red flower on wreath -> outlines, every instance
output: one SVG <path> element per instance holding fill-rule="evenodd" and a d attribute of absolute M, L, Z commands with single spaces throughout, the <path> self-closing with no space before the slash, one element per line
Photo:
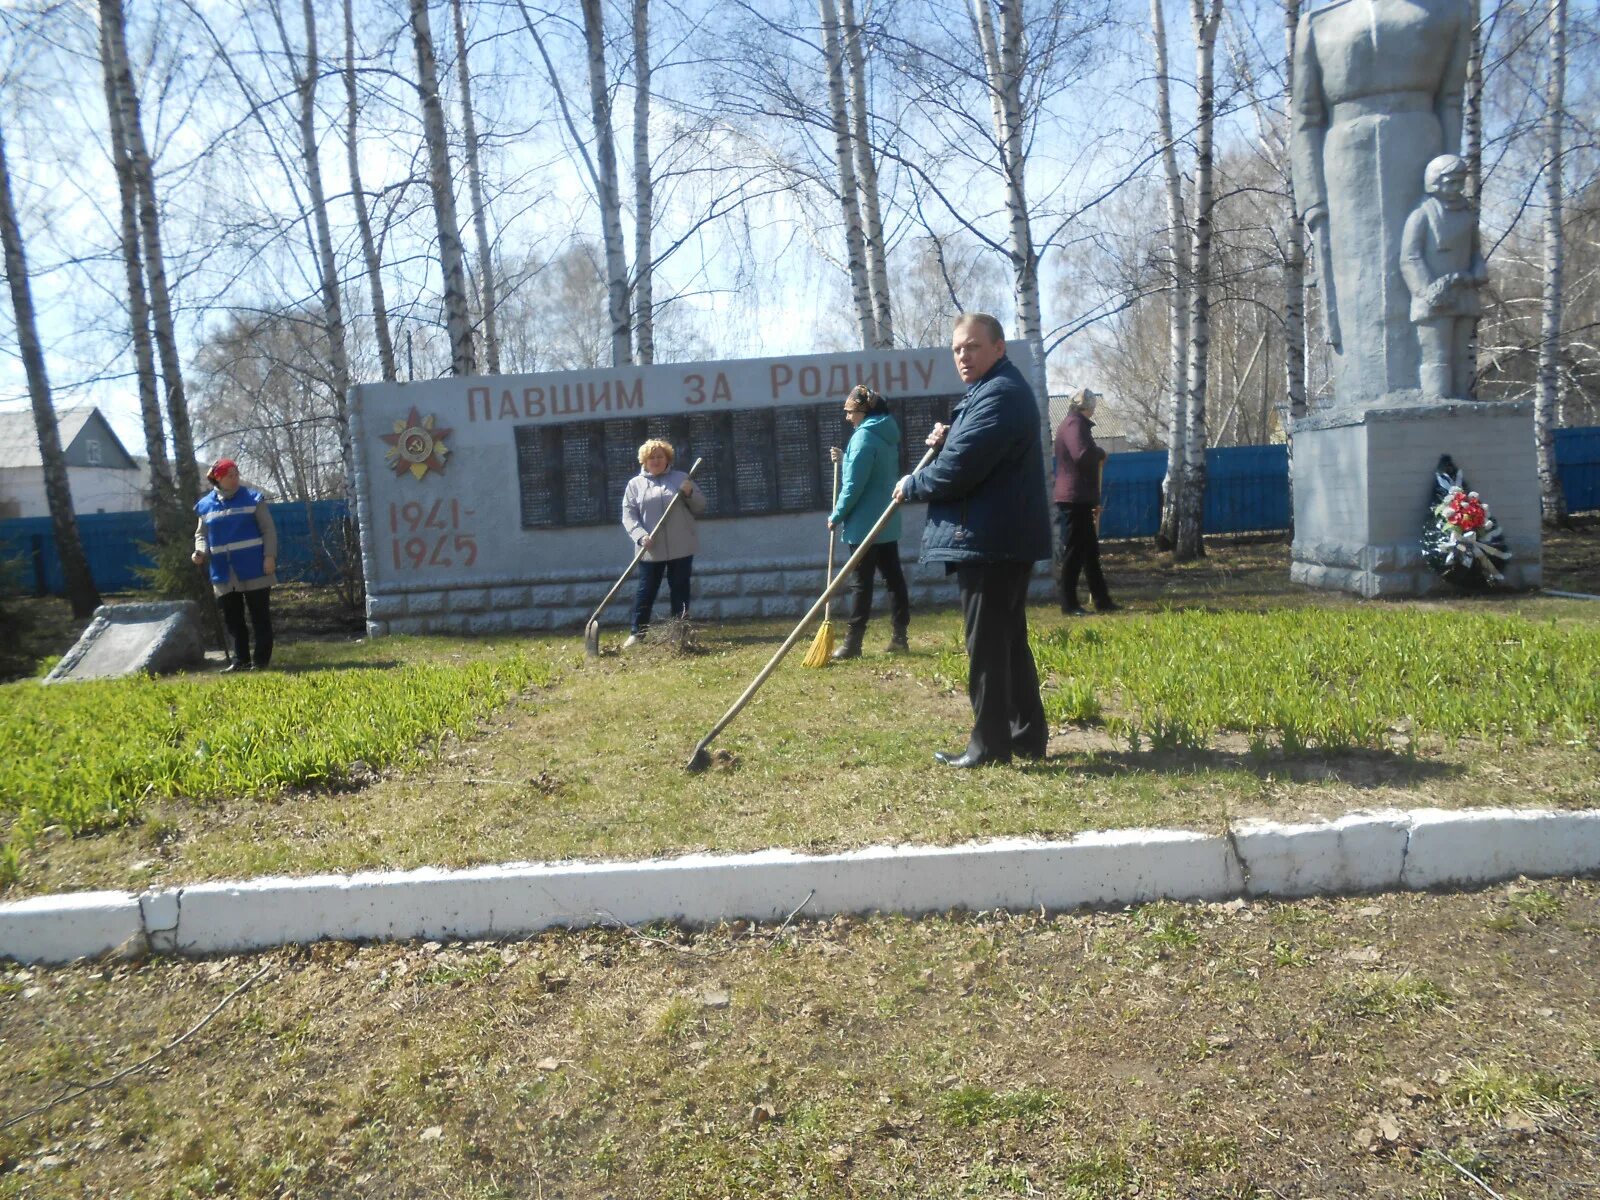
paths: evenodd
<path fill-rule="evenodd" d="M 1486 510 L 1476 492 L 1468 493 L 1457 490 L 1452 493 L 1447 502 L 1448 507 L 1446 515 L 1447 522 L 1463 532 L 1471 532 L 1482 528 L 1487 518 Z"/>

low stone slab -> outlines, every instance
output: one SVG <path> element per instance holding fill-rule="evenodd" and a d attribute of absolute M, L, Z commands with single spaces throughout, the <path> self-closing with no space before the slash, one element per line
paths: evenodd
<path fill-rule="evenodd" d="M 773 921 L 798 911 L 813 919 L 844 913 L 920 913 L 960 910 L 1108 907 L 1159 899 L 1215 900 L 1244 895 L 1296 896 L 1482 884 L 1519 876 L 1583 875 L 1600 871 L 1600 811 L 1484 810 L 1469 812 L 1420 810 L 1352 814 L 1332 822 L 1296 825 L 1250 823 L 1222 836 L 1164 829 L 1087 832 L 1066 841 L 1000 840 L 947 847 L 873 847 L 838 854 L 806 855 L 786 850 L 626 862 L 520 863 L 458 871 L 435 869 L 209 883 L 129 894 L 107 892 L 37 898 L 0 906 L 0 956 L 31 962 L 59 962 L 106 953 L 134 939 L 156 953 L 201 954 L 240 952 L 323 939 L 372 940 L 517 937 L 548 928 L 665 920 L 698 926 L 738 918 Z"/>
<path fill-rule="evenodd" d="M 138 898 L 123 892 L 101 891 L 36 897 L 0 905 L 0 955 L 24 962 L 56 963 L 106 954 L 144 936 L 144 925 Z"/>
<path fill-rule="evenodd" d="M 204 662 L 204 646 L 197 606 L 191 601 L 101 606 L 77 642 L 46 677 L 44 683 L 120 677 L 139 673 L 160 674 L 184 669 Z"/>

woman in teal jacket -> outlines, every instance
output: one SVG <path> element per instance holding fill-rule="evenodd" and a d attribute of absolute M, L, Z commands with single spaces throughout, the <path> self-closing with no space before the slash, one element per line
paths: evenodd
<path fill-rule="evenodd" d="M 834 447 L 831 452 L 834 462 L 844 455 L 840 491 L 829 521 L 830 529 L 839 528 L 845 545 L 859 547 L 890 504 L 894 486 L 900 475 L 899 448 L 902 434 L 883 397 L 864 386 L 856 386 L 845 400 L 844 415 L 854 432 L 844 453 Z M 837 660 L 859 657 L 871 611 L 875 574 L 881 573 L 891 596 L 892 636 L 887 650 L 892 653 L 908 651 L 907 634 L 910 616 L 909 595 L 898 552 L 902 518 L 897 510 L 856 568 L 852 580 L 852 609 L 844 641 L 832 656 Z"/>

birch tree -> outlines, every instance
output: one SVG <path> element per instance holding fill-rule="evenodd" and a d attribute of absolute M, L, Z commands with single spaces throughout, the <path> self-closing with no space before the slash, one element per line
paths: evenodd
<path fill-rule="evenodd" d="M 1207 423 L 1206 412 L 1210 331 L 1213 143 L 1214 129 L 1214 51 L 1223 0 L 1191 0 L 1191 20 L 1195 38 L 1197 103 L 1194 226 L 1192 262 L 1193 282 L 1189 364 L 1189 399 L 1183 484 L 1174 556 L 1176 561 L 1190 561 L 1205 554 L 1202 539 L 1206 468 Z"/>
<path fill-rule="evenodd" d="M 882 219 L 877 166 L 869 133 L 869 106 L 862 27 L 857 20 L 854 0 L 840 0 L 840 23 L 850 83 L 851 132 L 856 180 L 859 191 L 865 259 L 873 319 L 872 346 L 879 348 L 893 347 L 894 337 L 886 243 Z"/>
<path fill-rule="evenodd" d="M 13 200 L 3 129 L 0 129 L 0 239 L 15 321 L 19 352 L 24 367 L 38 440 L 47 503 L 58 554 L 73 615 L 81 619 L 91 616 L 101 602 L 81 541 L 72 500 L 66 462 L 60 441 L 44 358 L 38 334 L 23 244 Z"/>
<path fill-rule="evenodd" d="M 1032 384 L 1039 401 L 1042 446 L 1053 445 L 1053 431 L 1050 427 L 1046 363 L 1039 291 L 1039 258 L 1035 249 L 1025 183 L 1026 164 L 1022 94 L 1023 58 L 1023 29 L 1021 3 L 1001 3 L 997 27 L 990 0 L 971 0 L 988 87 L 1003 176 L 1009 231 L 1009 253 L 1012 265 L 1014 302 L 1019 338 L 1031 348 Z"/>
<path fill-rule="evenodd" d="M 119 247 L 124 271 L 130 339 L 134 354 L 136 385 L 149 468 L 158 540 L 179 536 L 170 518 L 178 498 L 168 451 L 157 381 L 154 345 L 150 332 L 148 295 L 146 291 L 137 213 L 137 189 L 124 131 L 124 112 L 120 101 L 117 61 L 109 40 L 109 24 L 102 19 L 98 32 L 104 92 L 107 100 L 109 149 L 119 197 Z"/>
<path fill-rule="evenodd" d="M 621 216 L 621 205 L 610 93 L 606 74 L 604 15 L 600 0 L 582 0 L 592 123 L 595 146 L 594 176 L 600 210 L 608 287 L 608 306 L 613 366 L 632 363 L 628 281 Z"/>
<path fill-rule="evenodd" d="M 1169 366 L 1167 373 L 1169 399 L 1166 407 L 1167 465 L 1163 484 L 1161 517 L 1156 542 L 1162 549 L 1172 549 L 1177 541 L 1179 500 L 1183 492 L 1188 405 L 1189 334 L 1191 295 L 1189 232 L 1185 213 L 1182 178 L 1178 163 L 1171 111 L 1168 45 L 1162 0 L 1151 0 L 1151 24 L 1155 65 L 1157 136 L 1160 144 L 1167 214 L 1167 237 L 1171 287 L 1168 305 Z"/>
<path fill-rule="evenodd" d="M 438 249 L 443 280 L 442 297 L 445 319 L 451 350 L 451 373 L 456 376 L 473 375 L 475 368 L 474 346 L 465 282 L 462 244 L 456 210 L 443 109 L 439 93 L 437 64 L 427 0 L 409 0 L 410 21 L 417 64 L 418 89 L 422 107 L 424 136 L 429 162 L 429 176 L 438 236 Z"/>
<path fill-rule="evenodd" d="M 379 252 L 373 233 L 371 219 L 359 165 L 359 113 L 353 11 L 353 0 L 343 0 L 345 55 L 343 75 L 346 95 L 346 152 L 352 199 L 370 292 L 375 335 L 379 354 L 382 379 L 395 382 L 397 376 L 394 347 L 390 329 Z"/>
<path fill-rule="evenodd" d="M 633 145 L 635 247 L 634 260 L 633 317 L 638 363 L 648 365 L 655 361 L 654 318 L 654 269 L 652 240 L 654 220 L 654 183 L 649 131 L 651 104 L 652 59 L 650 48 L 649 0 L 633 0 L 632 19 L 634 74 Z"/>
<path fill-rule="evenodd" d="M 310 0 L 301 0 L 306 44 L 303 70 L 293 66 L 290 42 L 277 5 L 273 4 L 273 15 L 288 59 L 298 100 L 298 125 L 313 228 L 333 393 L 346 485 L 353 500 L 354 468 L 347 409 L 348 395 L 351 384 L 339 272 L 334 254 L 330 221 L 322 178 L 315 122 L 317 85 L 321 70 L 315 18 Z"/>
<path fill-rule="evenodd" d="M 848 268 L 854 310 L 862 348 L 869 348 L 876 343 L 876 325 L 866 263 L 866 252 L 856 174 L 851 122 L 846 100 L 844 54 L 834 0 L 818 0 L 828 87 L 830 118 L 834 141 L 839 197 L 845 230 Z"/>
<path fill-rule="evenodd" d="M 122 136 L 138 201 L 140 242 L 148 286 L 154 339 L 165 387 L 166 411 L 172 438 L 176 481 L 184 505 L 199 497 L 201 489 L 173 319 L 152 164 L 141 124 L 138 94 L 129 63 L 122 0 L 99 0 L 103 50 L 108 53 L 114 75 L 112 89 L 120 115 Z"/>
<path fill-rule="evenodd" d="M 478 272 L 488 373 L 495 375 L 500 374 L 496 276 L 490 242 L 480 160 L 480 151 L 472 95 L 468 48 L 463 11 L 462 0 L 450 0 L 457 52 L 457 65 L 464 149 L 478 258 Z"/>
<path fill-rule="evenodd" d="M 1561 386 L 1561 333 L 1563 294 L 1563 126 L 1565 114 L 1566 42 L 1567 0 L 1548 0 L 1548 74 L 1546 91 L 1544 187 L 1545 208 L 1543 234 L 1544 263 L 1538 374 L 1539 386 L 1535 402 L 1535 428 L 1537 463 L 1544 524 L 1551 527 L 1567 524 L 1567 512 L 1555 456 L 1554 429 L 1558 421 Z"/>
<path fill-rule="evenodd" d="M 1305 233 L 1300 206 L 1293 193 L 1292 172 L 1285 171 L 1289 200 L 1283 239 L 1286 251 L 1283 267 L 1283 291 L 1285 347 L 1284 368 L 1288 413 L 1291 418 L 1299 418 L 1307 413 L 1305 334 Z M 1284 38 L 1285 44 L 1282 126 L 1287 143 L 1294 84 L 1294 44 L 1301 8 L 1300 0 L 1284 0 Z"/>

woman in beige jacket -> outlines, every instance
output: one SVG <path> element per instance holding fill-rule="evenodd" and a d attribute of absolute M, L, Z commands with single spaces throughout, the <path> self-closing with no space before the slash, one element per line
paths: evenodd
<path fill-rule="evenodd" d="M 622 500 L 622 525 L 636 548 L 644 548 L 629 637 L 623 648 L 634 646 L 647 635 L 653 607 L 664 575 L 667 580 L 672 617 L 684 618 L 688 612 L 693 555 L 698 551 L 696 517 L 705 513 L 705 499 L 685 471 L 673 469 L 673 446 L 661 439 L 647 440 L 638 450 L 641 472 L 627 483 Z M 660 523 L 674 495 L 681 493 L 684 501 L 674 507 L 665 525 Z"/>

